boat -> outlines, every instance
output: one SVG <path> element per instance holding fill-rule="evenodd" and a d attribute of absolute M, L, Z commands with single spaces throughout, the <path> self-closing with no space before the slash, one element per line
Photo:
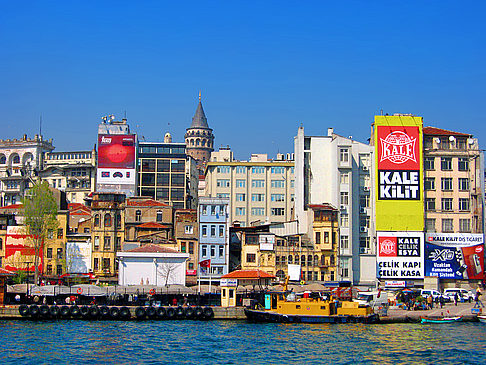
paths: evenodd
<path fill-rule="evenodd" d="M 245 308 L 245 313 L 249 321 L 261 322 L 302 323 L 374 323 L 379 321 L 379 315 L 374 313 L 371 307 L 350 301 L 340 301 L 331 297 L 323 297 L 317 293 L 308 293 L 301 298 L 297 298 L 295 294 L 286 290 L 288 281 L 287 278 L 283 291 L 275 292 L 270 292 L 265 294 L 265 305 L 258 304 L 249 308 Z"/>
<path fill-rule="evenodd" d="M 486 315 L 478 315 L 477 317 L 480 322 L 482 323 L 486 323 Z"/>
<path fill-rule="evenodd" d="M 421 323 L 449 323 L 458 322 L 462 321 L 463 316 L 455 316 L 451 317 L 420 317 L 421 319 Z"/>

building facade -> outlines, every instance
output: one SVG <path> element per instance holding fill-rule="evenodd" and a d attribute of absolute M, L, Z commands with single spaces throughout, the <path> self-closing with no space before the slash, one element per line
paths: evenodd
<path fill-rule="evenodd" d="M 242 226 L 250 226 L 263 223 L 275 223 L 293 220 L 294 194 L 294 164 L 291 154 L 279 154 L 276 160 L 269 160 L 266 154 L 252 154 L 250 161 L 240 161 L 234 160 L 231 150 L 225 148 L 211 154 L 211 160 L 207 165 L 205 173 L 205 196 L 210 197 L 230 198 L 230 208 L 229 217 L 231 224 L 236 223 Z"/>
<path fill-rule="evenodd" d="M 186 279 L 189 284 L 197 284 L 197 274 L 199 247 L 198 243 L 199 235 L 199 227 L 197 219 L 197 209 L 184 209 L 182 210 L 176 210 L 174 216 L 174 237 L 177 243 L 177 250 L 182 253 L 187 253 L 189 256 L 186 262 Z"/>

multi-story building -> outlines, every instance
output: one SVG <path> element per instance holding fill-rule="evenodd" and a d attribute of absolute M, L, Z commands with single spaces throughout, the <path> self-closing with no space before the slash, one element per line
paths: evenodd
<path fill-rule="evenodd" d="M 174 209 L 184 209 L 195 208 L 197 204 L 198 174 L 195 161 L 189 154 L 184 143 L 173 143 L 170 135 L 168 132 L 164 138 L 164 142 L 139 142 L 138 149 L 138 179 L 137 194 L 140 196 L 150 197 L 157 200 L 166 202 L 174 207 Z"/>
<path fill-rule="evenodd" d="M 43 168 L 39 175 L 44 180 L 48 182 L 50 186 L 60 190 L 65 191 L 68 202 L 73 203 L 79 203 L 84 204 L 84 199 L 95 189 L 96 173 L 96 149 L 90 151 L 46 152 L 43 159 L 44 163 Z"/>
<path fill-rule="evenodd" d="M 116 252 L 121 250 L 125 229 L 124 217 L 125 213 L 125 195 L 121 193 L 105 193 L 97 192 L 92 194 L 92 199 L 89 203 L 92 213 L 92 230 L 91 234 L 92 250 L 92 269 L 94 274 L 100 277 L 101 281 L 107 281 L 114 280 L 118 270 L 116 258 Z"/>
<path fill-rule="evenodd" d="M 210 197 L 230 198 L 230 208 L 229 217 L 231 224 L 236 223 L 242 226 L 250 226 L 260 223 L 275 223 L 288 221 L 293 218 L 294 182 L 294 163 L 292 159 L 292 154 L 287 154 L 286 159 L 283 154 L 279 154 L 276 160 L 269 160 L 266 154 L 252 154 L 250 161 L 238 161 L 233 159 L 233 154 L 229 148 L 224 148 L 211 154 L 211 159 L 206 168 L 205 196 Z"/>
<path fill-rule="evenodd" d="M 69 215 L 69 210 L 59 210 L 57 216 L 58 225 L 56 229 L 48 232 L 44 245 L 43 274 L 48 279 L 55 279 L 66 273 L 67 269 L 66 254 L 66 245 L 68 229 Z"/>
<path fill-rule="evenodd" d="M 194 117 L 193 116 L 191 126 L 186 130 L 185 137 L 185 142 L 187 150 L 187 154 L 192 157 L 197 161 L 197 167 L 200 172 L 204 171 L 205 164 L 209 161 L 210 155 L 214 148 L 214 139 L 213 130 L 209 126 L 202 105 L 201 98 L 201 94 L 199 94 L 199 102 Z"/>
<path fill-rule="evenodd" d="M 26 134 L 20 139 L 12 139 L 0 140 L 0 206 L 6 206 L 20 202 L 25 190 L 32 186 L 33 181 L 32 178 L 37 175 L 43 167 L 44 154 L 53 150 L 52 139 L 48 140 L 44 140 L 42 136 L 37 135 L 33 138 L 28 138 Z"/>
<path fill-rule="evenodd" d="M 431 127 L 424 127 L 423 131 L 424 137 L 424 181 L 426 232 L 455 233 L 483 233 L 483 225 L 484 183 L 483 174 L 484 168 L 483 153 L 479 150 L 478 141 L 472 135 Z"/>
<path fill-rule="evenodd" d="M 230 203 L 228 198 L 219 198 L 201 197 L 199 200 L 198 214 L 199 228 L 199 262 L 203 261 L 210 260 L 210 268 L 199 267 L 199 280 L 205 282 L 211 280 L 218 281 L 221 276 L 228 273 L 229 263 L 229 225 L 228 212 Z"/>
<path fill-rule="evenodd" d="M 177 243 L 177 250 L 182 253 L 186 253 L 190 256 L 186 262 L 186 282 L 193 284 L 197 283 L 198 247 L 199 230 L 197 218 L 197 209 L 184 209 L 182 210 L 176 210 L 174 216 L 174 237 Z"/>
<path fill-rule="evenodd" d="M 303 127 L 300 127 L 297 135 L 294 139 L 295 157 L 295 214 L 299 224 L 299 233 L 306 235 L 311 244 L 315 245 L 318 238 L 316 235 L 318 226 L 314 220 L 315 212 L 312 208 L 326 205 L 339 210 L 339 230 L 336 262 L 340 269 L 335 276 L 335 280 L 351 280 L 354 284 L 369 285 L 374 285 L 376 278 L 376 266 L 375 251 L 373 239 L 375 230 L 372 218 L 374 214 L 373 183 L 373 147 L 336 134 L 330 127 L 326 136 L 305 136 Z"/>

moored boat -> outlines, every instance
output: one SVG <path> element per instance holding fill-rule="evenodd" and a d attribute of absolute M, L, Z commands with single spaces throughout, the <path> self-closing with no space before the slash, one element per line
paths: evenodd
<path fill-rule="evenodd" d="M 486 315 L 478 315 L 477 317 L 480 322 L 482 323 L 486 323 Z"/>
<path fill-rule="evenodd" d="M 421 323 L 449 323 L 458 322 L 462 321 L 463 316 L 456 316 L 452 317 L 420 317 L 421 319 Z"/>

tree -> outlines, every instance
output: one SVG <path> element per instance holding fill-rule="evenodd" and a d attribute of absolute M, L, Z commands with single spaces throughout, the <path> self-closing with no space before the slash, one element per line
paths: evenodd
<path fill-rule="evenodd" d="M 39 258 L 43 253 L 44 246 L 43 244 L 48 236 L 49 232 L 54 232 L 58 225 L 57 216 L 57 204 L 55 198 L 50 190 L 47 182 L 38 181 L 34 185 L 26 194 L 23 200 L 22 216 L 24 217 L 24 225 L 26 232 L 29 236 L 34 248 L 34 262 L 35 272 L 34 281 L 37 285 L 39 274 Z"/>

